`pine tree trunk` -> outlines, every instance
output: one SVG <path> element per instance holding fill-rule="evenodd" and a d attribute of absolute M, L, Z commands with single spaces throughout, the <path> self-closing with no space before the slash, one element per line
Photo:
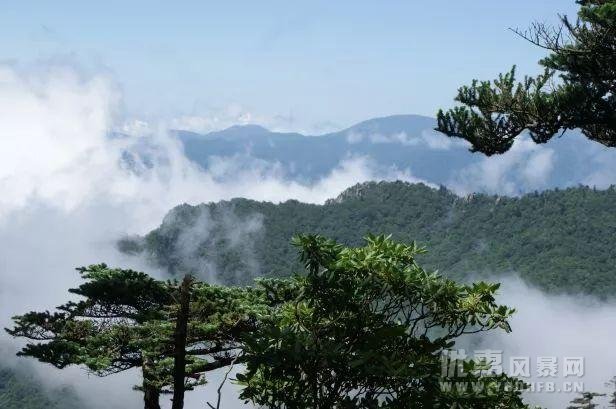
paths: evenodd
<path fill-rule="evenodd" d="M 144 409 L 161 409 L 159 401 L 160 395 L 160 391 L 151 383 L 150 374 L 151 361 L 146 358 L 143 363 L 142 366 L 143 381 L 142 386 L 144 393 Z"/>
<path fill-rule="evenodd" d="M 183 409 L 184 405 L 185 384 L 187 329 L 190 310 L 190 301 L 192 280 L 192 276 L 186 275 L 181 284 L 179 290 L 179 306 L 176 321 L 176 327 L 174 333 L 174 380 L 172 405 L 172 409 Z"/>
<path fill-rule="evenodd" d="M 144 386 L 144 409 L 161 409 L 159 402 L 160 392 L 156 388 L 149 386 Z"/>

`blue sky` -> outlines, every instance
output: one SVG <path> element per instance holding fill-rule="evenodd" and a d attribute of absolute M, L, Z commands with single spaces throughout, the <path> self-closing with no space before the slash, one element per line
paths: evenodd
<path fill-rule="evenodd" d="M 511 33 L 508 27 L 526 27 L 534 19 L 553 23 L 557 13 L 575 14 L 576 6 L 572 0 L 521 0 L 513 2 L 479 0 L 449 1 L 263 1 L 115 1 L 93 2 L 77 1 L 3 2 L 0 17 L 0 60 L 28 64 L 53 60 L 70 61 L 88 69 L 106 72 L 121 86 L 127 115 L 148 119 L 186 115 L 201 116 L 234 107 L 291 128 L 307 127 L 315 130 L 342 127 L 367 118 L 400 113 L 432 115 L 441 106 L 450 106 L 457 87 L 473 78 L 491 78 L 516 62 L 523 73 L 537 73 L 536 61 L 544 54 Z"/>

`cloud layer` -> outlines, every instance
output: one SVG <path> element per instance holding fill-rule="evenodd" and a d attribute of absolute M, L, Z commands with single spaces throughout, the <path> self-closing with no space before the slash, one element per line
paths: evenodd
<path fill-rule="evenodd" d="M 0 69 L 0 156 L 0 244 L 0 328 L 9 325 L 9 316 L 35 309 L 47 309 L 66 301 L 68 288 L 77 284 L 74 267 L 104 261 L 112 265 L 143 268 L 138 261 L 125 259 L 115 251 L 114 241 L 126 233 L 143 233 L 157 226 L 167 211 L 178 204 L 216 201 L 240 196 L 259 200 L 282 201 L 290 198 L 319 203 L 338 194 L 351 184 L 374 179 L 392 179 L 417 180 L 404 170 L 376 167 L 368 157 L 348 157 L 323 178 L 309 184 L 286 179 L 277 165 L 241 156 L 220 159 L 210 171 L 205 171 L 186 159 L 180 144 L 161 127 L 135 122 L 126 127 L 122 120 L 119 88 L 106 76 L 84 76 L 68 66 L 50 66 L 47 70 L 28 71 L 4 64 Z M 104 407 L 124 408 L 139 404 L 139 394 L 130 390 L 135 374 L 102 381 L 91 378 L 83 382 L 71 382 L 84 377 L 82 370 L 55 371 L 37 364 L 43 379 L 50 383 L 65 381 L 80 385 L 79 392 L 86 397 L 105 396 Z M 4 364 L 16 363 L 12 355 L 20 343 L 0 334 L 2 350 L 12 352 L 0 358 Z M 248 221 L 243 232 L 259 227 L 254 221 Z M 231 241 L 239 239 L 230 235 Z"/>
<path fill-rule="evenodd" d="M 566 382 L 580 382 L 585 390 L 602 393 L 611 392 L 605 384 L 616 375 L 616 351 L 612 346 L 616 333 L 616 328 L 611 324 L 616 314 L 616 305 L 583 296 L 547 295 L 512 276 L 506 279 L 498 278 L 503 284 L 499 301 L 518 310 L 511 321 L 513 331 L 509 334 L 497 333 L 483 338 L 477 349 L 503 350 L 503 366 L 508 369 L 510 357 L 530 357 L 530 378 L 524 378 L 526 382 L 539 383 L 554 382 L 556 388 L 564 389 L 559 392 L 534 391 L 526 393 L 526 399 L 530 402 L 548 408 L 561 409 L 567 407 L 569 402 L 577 396 L 576 392 L 564 391 Z M 541 357 L 557 357 L 557 372 L 555 377 L 540 377 L 537 373 L 537 360 Z M 565 358 L 583 357 L 583 376 L 564 376 L 563 366 Z M 607 399 L 601 397 L 598 402 L 607 403 Z"/>
<path fill-rule="evenodd" d="M 122 121 L 120 88 L 106 76 L 86 76 L 67 66 L 54 66 L 34 72 L 3 65 L 0 69 L 0 240 L 0 326 L 8 325 L 8 317 L 28 310 L 49 308 L 66 301 L 66 289 L 77 282 L 73 267 L 105 261 L 113 265 L 142 268 L 138 260 L 124 258 L 115 251 L 114 240 L 126 233 L 144 233 L 157 226 L 168 209 L 181 203 L 200 203 L 240 197 L 277 202 L 292 199 L 321 204 L 353 184 L 369 180 L 393 180 L 420 181 L 410 169 L 380 164 L 367 155 L 347 155 L 325 175 L 310 183 L 289 179 L 280 163 L 261 160 L 242 154 L 213 158 L 207 171 L 187 160 L 180 143 L 166 132 L 166 125 Z M 616 358 L 610 351 L 609 340 L 614 339 L 609 319 L 614 316 L 613 306 L 583 305 L 576 299 L 547 297 L 517 282 L 503 289 L 507 303 L 520 308 L 512 336 L 494 341 L 518 353 L 570 353 L 588 355 L 593 387 L 607 380 Z M 517 194 L 524 190 L 544 188 L 559 159 L 553 145 L 539 146 L 521 138 L 510 152 L 500 157 L 482 158 L 450 178 L 448 185 L 461 194 L 481 190 L 493 193 Z M 136 374 L 102 382 L 89 378 L 79 390 L 85 396 L 105 396 L 105 407 L 139 406 L 139 395 L 128 388 Z M 592 170 L 584 181 L 601 186 L 616 182 L 613 153 L 594 145 L 583 154 L 594 159 Z M 458 149 L 455 143 L 438 135 L 426 133 L 417 141 L 404 135 L 374 137 L 371 142 L 377 144 L 415 144 L 439 151 Z M 59 373 L 48 368 L 41 372 L 51 382 L 81 380 L 85 375 L 77 369 Z M 231 220 L 242 225 L 238 232 L 249 232 L 259 228 L 258 220 Z M 4 350 L 14 351 L 18 344 L 0 335 Z M 6 355 L 3 362 L 15 362 Z M 580 176 L 573 169 L 570 177 Z"/>

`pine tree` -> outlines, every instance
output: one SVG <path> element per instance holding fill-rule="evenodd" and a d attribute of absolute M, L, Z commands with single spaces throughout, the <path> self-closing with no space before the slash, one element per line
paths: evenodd
<path fill-rule="evenodd" d="M 528 31 L 515 31 L 521 36 L 532 43 L 549 51 L 549 55 L 539 62 L 545 69 L 544 73 L 536 77 L 527 77 L 521 82 L 516 82 L 515 67 L 492 82 L 474 80 L 471 85 L 461 87 L 456 98 L 462 105 L 445 112 L 441 110 L 437 115 L 438 123 L 437 130 L 451 136 L 464 138 L 472 144 L 472 150 L 491 155 L 505 152 L 511 147 L 516 137 L 526 130 L 536 143 L 545 143 L 561 131 L 578 128 L 590 139 L 611 147 L 616 146 L 616 0 L 577 0 L 580 7 L 577 20 L 572 22 L 567 16 L 561 17 L 561 26 L 551 27 L 541 23 L 534 23 Z"/>
<path fill-rule="evenodd" d="M 156 280 L 141 272 L 109 268 L 104 263 L 78 269 L 85 282 L 68 292 L 82 297 L 80 301 L 70 301 L 58 307 L 56 312 L 31 312 L 14 318 L 14 328 L 6 330 L 10 335 L 32 339 L 17 355 L 32 357 L 61 369 L 71 365 L 82 365 L 98 376 L 108 376 L 134 368 L 141 368 L 143 382 L 136 388 L 143 391 L 145 409 L 159 409 L 160 394 L 175 392 L 174 409 L 183 407 L 183 392 L 206 382 L 205 373 L 229 365 L 236 359 L 243 335 L 253 330 L 259 316 L 266 316 L 268 311 L 266 293 L 273 284 L 264 281 L 262 286 L 253 288 L 222 287 L 194 281 L 188 277 L 181 283 Z"/>
<path fill-rule="evenodd" d="M 190 275 L 186 275 L 178 289 L 176 323 L 174 333 L 174 348 L 173 389 L 172 409 L 182 409 L 184 404 L 184 399 L 186 371 L 186 346 L 188 335 L 188 322 L 190 318 L 190 302 L 192 294 L 192 288 L 194 281 Z"/>

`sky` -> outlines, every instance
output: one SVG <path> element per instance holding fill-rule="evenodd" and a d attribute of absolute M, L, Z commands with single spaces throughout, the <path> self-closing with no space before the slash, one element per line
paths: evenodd
<path fill-rule="evenodd" d="M 255 122 L 277 129 L 324 132 L 342 128 L 372 117 L 409 113 L 433 116 L 439 107 L 450 106 L 457 87 L 475 78 L 489 79 L 517 64 L 521 73 L 538 73 L 536 62 L 544 53 L 511 33 L 510 27 L 526 28 L 533 20 L 555 22 L 557 13 L 575 14 L 576 8 L 573 0 L 521 0 L 514 2 L 479 0 L 447 1 L 223 1 L 107 1 L 103 2 L 59 1 L 3 1 L 0 16 L 0 62 L 37 67 L 50 61 L 75 65 L 88 72 L 105 73 L 121 88 L 125 116 L 147 120 L 184 118 L 185 123 L 207 117 L 226 118 L 219 124 Z"/>

